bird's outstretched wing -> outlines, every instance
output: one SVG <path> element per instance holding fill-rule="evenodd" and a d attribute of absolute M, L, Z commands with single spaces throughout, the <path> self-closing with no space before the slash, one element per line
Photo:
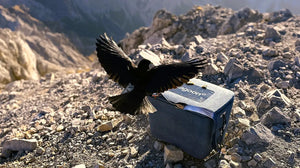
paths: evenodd
<path fill-rule="evenodd" d="M 189 61 L 180 63 L 176 63 L 167 65 L 159 65 L 161 66 L 153 67 L 149 72 L 148 70 L 148 74 L 151 79 L 148 84 L 146 88 L 146 92 L 149 94 L 162 92 L 182 85 L 187 82 L 192 78 L 196 76 L 200 70 L 204 68 L 207 62 L 206 59 L 194 59 Z"/>
<path fill-rule="evenodd" d="M 104 33 L 104 35 L 100 35 L 98 39 L 97 38 L 96 46 L 97 56 L 99 61 L 101 65 L 105 70 L 109 76 L 109 78 L 115 80 L 113 81 L 117 82 L 124 87 L 126 87 L 134 78 L 132 71 L 136 67 L 132 62 L 128 56 L 122 51 L 122 49 L 117 46 L 117 44 Z"/>

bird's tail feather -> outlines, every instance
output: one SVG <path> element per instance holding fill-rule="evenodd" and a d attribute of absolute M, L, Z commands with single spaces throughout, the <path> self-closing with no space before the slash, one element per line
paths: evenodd
<path fill-rule="evenodd" d="M 145 95 L 146 94 L 139 93 L 135 91 L 130 91 L 132 92 L 125 93 L 120 95 L 109 97 L 109 100 L 112 105 L 114 108 L 122 113 L 128 114 L 132 114 L 132 115 L 141 113 L 145 113 L 154 112 L 155 110 L 155 109 L 151 104 Z"/>

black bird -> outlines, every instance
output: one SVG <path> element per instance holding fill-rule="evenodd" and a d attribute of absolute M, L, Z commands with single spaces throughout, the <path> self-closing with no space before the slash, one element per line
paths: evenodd
<path fill-rule="evenodd" d="M 96 43 L 96 48 L 98 60 L 109 76 L 109 78 L 118 83 L 125 88 L 130 84 L 134 86 L 133 90 L 129 92 L 120 95 L 109 97 L 109 100 L 115 109 L 123 113 L 137 114 L 153 107 L 146 96 L 155 93 L 159 93 L 182 85 L 198 74 L 199 70 L 204 68 L 207 62 L 205 59 L 193 59 L 187 62 L 175 63 L 167 65 L 161 65 L 150 68 L 149 65 L 152 63 L 146 59 L 142 59 L 137 66 L 130 59 L 115 42 L 104 33 L 104 35 L 100 35 Z"/>

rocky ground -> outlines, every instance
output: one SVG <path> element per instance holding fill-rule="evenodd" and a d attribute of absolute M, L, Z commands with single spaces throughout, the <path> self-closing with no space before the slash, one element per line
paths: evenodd
<path fill-rule="evenodd" d="M 159 11 L 155 16 L 151 27 L 138 29 L 121 42 L 124 48 L 135 61 L 141 58 L 149 58 L 155 62 L 160 63 L 186 60 L 196 57 L 206 57 L 210 63 L 202 73 L 202 79 L 234 91 L 235 99 L 224 143 L 220 154 L 213 154 L 203 160 L 196 159 L 169 144 L 158 141 L 151 135 L 147 115 L 129 116 L 124 116 L 112 110 L 106 96 L 120 93 L 122 88 L 107 78 L 104 71 L 95 63 L 94 70 L 69 74 L 62 72 L 48 74 L 39 80 L 21 80 L 10 83 L 0 92 L 0 136 L 1 148 L 0 167 L 158 167 L 172 167 L 176 168 L 185 167 L 191 168 L 202 167 L 210 168 L 215 167 L 227 168 L 232 167 L 299 167 L 300 163 L 300 24 L 300 16 L 294 16 L 287 10 L 266 14 L 262 14 L 250 9 L 243 9 L 237 12 L 219 7 L 206 6 L 195 8 L 185 15 L 176 16 L 164 11 Z"/>

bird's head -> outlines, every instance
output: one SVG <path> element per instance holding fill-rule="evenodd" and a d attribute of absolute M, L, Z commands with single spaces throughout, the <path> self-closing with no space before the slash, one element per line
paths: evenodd
<path fill-rule="evenodd" d="M 150 67 L 149 66 L 152 62 L 146 59 L 142 59 L 139 63 L 138 65 L 138 69 L 142 71 L 147 71 Z"/>

